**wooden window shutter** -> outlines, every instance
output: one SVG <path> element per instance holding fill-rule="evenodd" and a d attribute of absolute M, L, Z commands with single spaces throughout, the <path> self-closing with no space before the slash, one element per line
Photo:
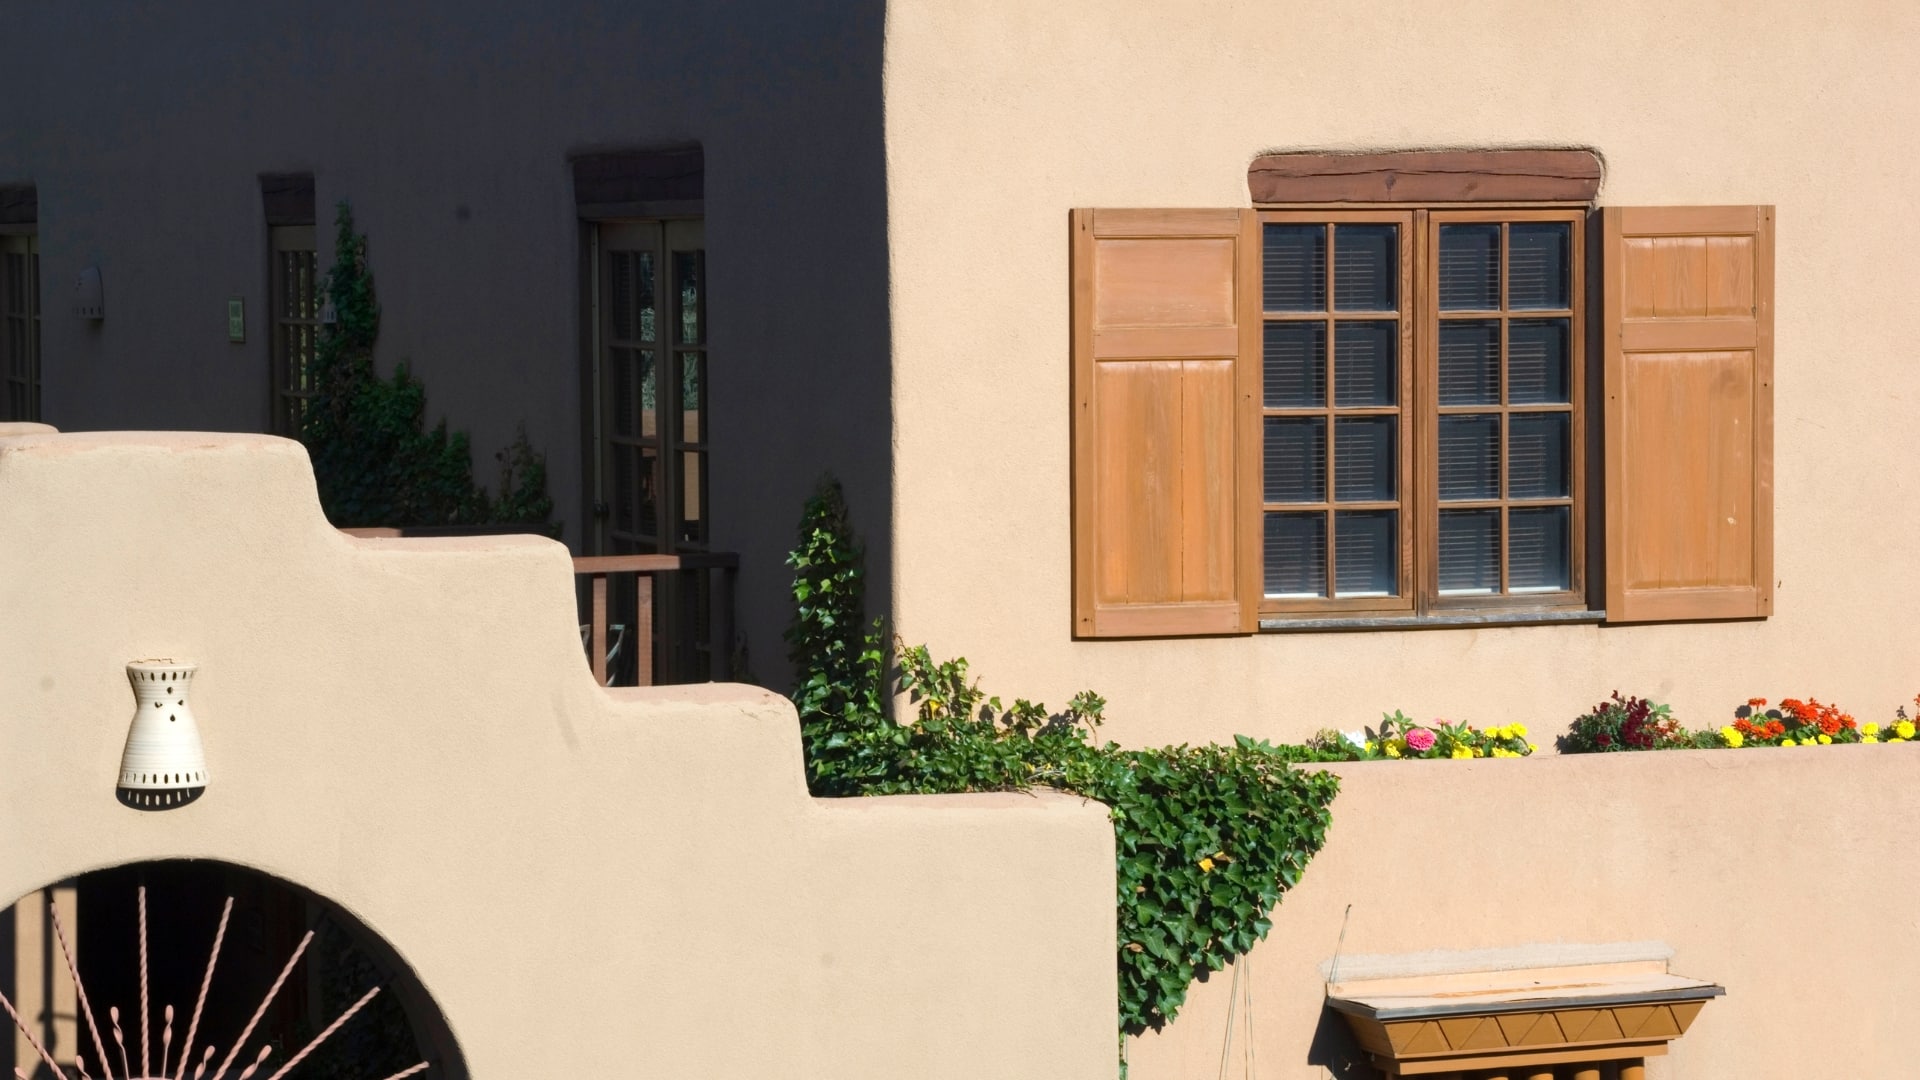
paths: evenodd
<path fill-rule="evenodd" d="M 1743 207 L 1604 208 L 1603 219 L 1606 536 L 1606 610 L 1609 623 L 1763 617 L 1772 613 L 1773 207 Z"/>
<path fill-rule="evenodd" d="M 1072 216 L 1074 430 L 1073 434 L 1075 635 L 1082 637 L 1132 637 L 1249 633 L 1257 629 L 1259 476 L 1257 412 L 1260 317 L 1258 223 L 1253 210 L 1075 210 Z"/>

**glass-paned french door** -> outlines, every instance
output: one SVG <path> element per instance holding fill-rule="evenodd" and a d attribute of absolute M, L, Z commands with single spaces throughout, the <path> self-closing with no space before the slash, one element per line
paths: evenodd
<path fill-rule="evenodd" d="M 0 421 L 37 421 L 41 419 L 41 383 L 39 255 L 36 236 L 30 235 L 0 235 Z"/>
<path fill-rule="evenodd" d="M 598 368 L 601 408 L 598 460 L 598 548 L 605 553 L 666 553 L 707 550 L 707 340 L 703 227 L 699 220 L 600 224 L 598 302 L 601 317 Z"/>
<path fill-rule="evenodd" d="M 320 288 L 314 225 L 275 226 L 270 229 L 270 274 L 271 430 L 276 434 L 298 439 L 301 433 L 307 403 L 313 395 L 312 375 L 320 323 Z"/>
<path fill-rule="evenodd" d="M 593 546 L 599 554 L 674 554 L 710 551 L 708 327 L 703 223 L 697 219 L 605 222 L 595 225 L 595 309 L 597 313 L 594 374 L 599 405 L 591 483 L 595 484 Z M 707 678 L 712 659 L 706 655 L 710 601 L 705 573 L 658 575 L 654 591 L 656 672 L 689 681 Z"/>

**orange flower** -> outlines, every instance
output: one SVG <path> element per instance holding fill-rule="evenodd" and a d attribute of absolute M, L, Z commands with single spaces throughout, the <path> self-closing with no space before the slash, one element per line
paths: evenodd
<path fill-rule="evenodd" d="M 1767 703 L 1767 699 L 1763 698 L 1750 698 L 1747 703 L 1750 707 L 1764 707 Z M 1916 704 L 1920 704 L 1920 696 L 1916 696 Z"/>

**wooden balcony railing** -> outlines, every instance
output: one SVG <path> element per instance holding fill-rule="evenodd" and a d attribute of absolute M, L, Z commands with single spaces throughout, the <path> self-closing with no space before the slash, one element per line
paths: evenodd
<path fill-rule="evenodd" d="M 734 589 L 739 560 L 735 553 L 717 552 L 668 555 L 646 554 L 577 557 L 573 561 L 576 576 L 589 579 L 588 649 L 596 681 L 609 685 L 609 579 L 632 575 L 634 606 L 627 639 L 634 661 L 635 685 L 653 685 L 656 677 L 655 622 L 656 576 L 672 575 L 679 579 L 675 607 L 661 623 L 663 630 L 677 635 L 659 650 L 668 670 L 663 673 L 669 682 L 695 681 L 701 674 L 716 682 L 732 679 Z M 706 634 L 699 634 L 701 615 L 705 614 Z M 705 672 L 699 670 L 698 658 L 705 653 Z"/>
<path fill-rule="evenodd" d="M 633 684 L 645 686 L 660 682 L 726 681 L 733 677 L 734 598 L 739 560 L 734 552 L 639 554 L 576 557 L 572 560 L 576 580 L 585 579 L 583 641 L 596 682 L 609 686 L 630 656 Z M 370 538 L 516 534 L 528 532 L 525 528 L 456 526 L 452 527 L 371 527 L 342 529 L 349 535 Z M 615 638 L 610 622 L 616 610 L 623 619 L 624 636 Z M 617 648 L 622 662 L 615 666 L 609 657 Z M 613 591 L 616 584 L 632 590 L 623 594 Z"/>

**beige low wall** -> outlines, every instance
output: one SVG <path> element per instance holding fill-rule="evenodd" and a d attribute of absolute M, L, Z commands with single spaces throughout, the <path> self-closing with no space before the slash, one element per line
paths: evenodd
<path fill-rule="evenodd" d="M 786 700 L 747 685 L 605 691 L 592 682 L 579 644 L 566 548 L 540 539 L 354 540 L 333 531 L 320 515 L 305 452 L 295 443 L 254 436 L 111 434 L 0 438 L 0 904 L 88 869 L 161 857 L 218 858 L 285 877 L 342 905 L 394 946 L 439 1004 L 473 1076 L 892 1077 L 1110 1079 L 1114 1060 L 1113 848 L 1104 808 L 1073 798 L 1017 795 L 818 803 L 805 794 L 795 716 Z M 113 790 L 132 707 L 124 663 L 158 655 L 199 662 L 194 701 L 211 781 L 199 802 L 151 814 L 121 807 Z"/>
<path fill-rule="evenodd" d="M 1920 817 L 1920 749 L 1910 745 L 1622 754 L 1509 761 L 1359 763 L 1345 766 L 1328 845 L 1279 909 L 1271 937 L 1250 956 L 1256 1061 L 1263 1080 L 1323 1078 L 1338 1055 L 1309 1054 L 1322 1018 L 1322 966 L 1333 957 L 1346 919 L 1345 955 L 1660 939 L 1675 948 L 1672 970 L 1726 986 L 1666 1059 L 1650 1059 L 1649 1076 L 1659 1080 L 1844 1078 L 1907 1080 L 1920 1062 L 1920 938 L 1912 927 L 1911 902 L 1920 892 L 1920 860 L 1913 857 L 1911 823 Z M 1182 1080 L 1219 1074 L 1231 972 L 1195 988 L 1184 1011 L 1165 1032 L 1132 1041 L 1131 1080 Z M 1236 1041 L 1229 1078 L 1242 1080 L 1242 1044 Z"/>

